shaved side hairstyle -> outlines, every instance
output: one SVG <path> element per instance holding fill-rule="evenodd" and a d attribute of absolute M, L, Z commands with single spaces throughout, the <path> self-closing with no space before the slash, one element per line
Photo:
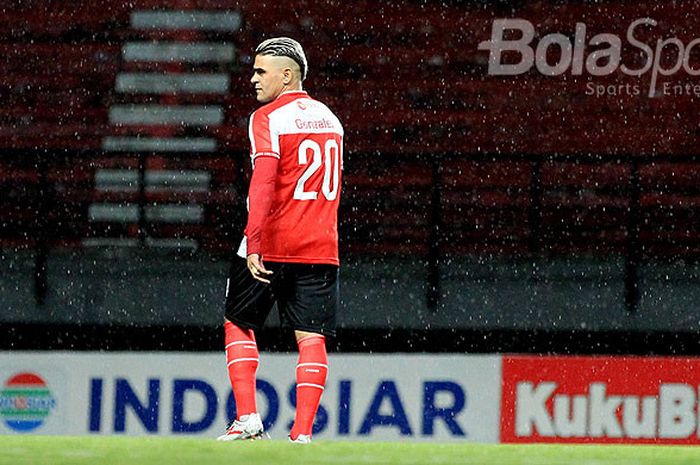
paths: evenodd
<path fill-rule="evenodd" d="M 299 65 L 301 73 L 301 82 L 306 78 L 308 67 L 307 59 L 300 43 L 293 39 L 285 37 L 277 37 L 268 39 L 259 44 L 255 50 L 254 55 L 275 56 L 281 56 L 290 58 Z"/>

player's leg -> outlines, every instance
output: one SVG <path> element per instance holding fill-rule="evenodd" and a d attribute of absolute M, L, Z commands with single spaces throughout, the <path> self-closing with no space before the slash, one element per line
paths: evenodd
<path fill-rule="evenodd" d="M 325 387 L 328 371 L 328 362 L 325 335 L 304 331 L 294 331 L 299 351 L 298 361 L 296 368 L 296 409 L 294 423 L 289 435 L 291 441 L 303 443 L 310 442 L 314 419 Z"/>
<path fill-rule="evenodd" d="M 256 374 L 259 362 L 259 354 L 253 330 L 243 328 L 225 319 L 224 327 L 226 359 L 229 378 L 234 396 L 236 408 L 236 420 L 244 421 L 257 414 L 256 397 Z"/>
<path fill-rule="evenodd" d="M 329 265 L 309 265 L 296 264 L 285 266 L 284 288 L 278 292 L 283 321 L 294 328 L 299 352 L 299 356 L 296 369 L 296 411 L 294 424 L 290 433 L 290 440 L 294 442 L 307 443 L 311 439 L 313 423 L 325 386 L 328 370 L 328 361 L 326 349 L 326 336 L 334 336 L 339 296 L 338 267 Z"/>
<path fill-rule="evenodd" d="M 259 361 L 259 355 L 254 330 L 261 327 L 273 304 L 273 297 L 269 287 L 253 279 L 249 272 L 243 259 L 236 257 L 232 265 L 227 287 L 225 319 L 224 328 L 227 367 L 236 405 L 236 418 L 229 424 L 224 435 L 220 436 L 219 440 L 232 440 L 256 438 L 263 434 L 263 428 L 256 404 L 256 374 Z"/>

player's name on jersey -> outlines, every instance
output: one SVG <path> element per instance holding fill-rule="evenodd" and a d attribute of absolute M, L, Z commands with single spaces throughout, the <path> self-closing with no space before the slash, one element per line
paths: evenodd
<path fill-rule="evenodd" d="M 296 119 L 295 122 L 297 129 L 334 129 L 335 127 L 332 121 L 324 118 L 320 120 L 310 120 Z"/>

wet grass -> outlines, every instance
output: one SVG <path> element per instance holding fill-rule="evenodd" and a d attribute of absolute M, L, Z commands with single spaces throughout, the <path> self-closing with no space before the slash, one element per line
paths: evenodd
<path fill-rule="evenodd" d="M 0 436 L 0 464 L 85 465 L 172 465 L 187 464 L 198 465 L 239 464 L 262 465 L 275 464 L 288 465 L 379 464 L 414 465 L 422 464 L 527 465 L 687 465 L 700 463 L 700 447 L 656 446 L 622 446 L 498 445 L 417 443 L 340 442 L 318 441 L 310 445 L 296 445 L 276 440 L 235 443 L 219 443 L 210 439 L 143 437 L 106 437 Z"/>

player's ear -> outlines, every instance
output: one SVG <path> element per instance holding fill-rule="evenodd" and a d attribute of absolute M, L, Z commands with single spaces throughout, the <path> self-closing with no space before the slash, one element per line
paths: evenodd
<path fill-rule="evenodd" d="M 293 72 L 291 68 L 285 68 L 283 71 L 283 83 L 286 85 L 290 84 L 293 78 Z"/>

